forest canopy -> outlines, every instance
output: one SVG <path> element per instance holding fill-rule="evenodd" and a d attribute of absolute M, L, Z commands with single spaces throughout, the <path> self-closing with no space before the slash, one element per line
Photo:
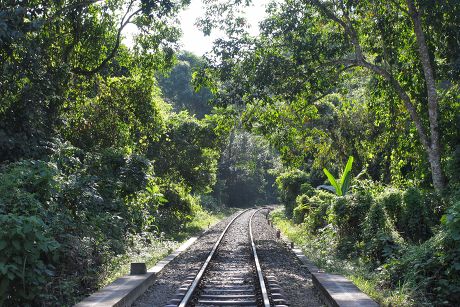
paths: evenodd
<path fill-rule="evenodd" d="M 352 272 L 342 272 L 365 284 L 375 300 L 384 305 L 448 305 L 460 301 L 460 2 L 419 0 L 287 0 L 269 1 L 257 35 L 250 35 L 243 9 L 252 2 L 203 0 L 205 6 L 198 23 L 205 35 L 219 29 L 225 35 L 214 42 L 213 50 L 201 58 L 180 48 L 181 31 L 178 14 L 191 3 L 186 0 L 59 0 L 1 1 L 0 7 L 0 227 L 4 230 L 0 234 L 0 305 L 71 305 L 102 286 L 121 264 L 149 249 L 168 249 L 169 240 L 179 240 L 209 225 L 206 218 L 229 207 L 245 207 L 280 202 L 284 213 L 273 217 L 297 234 L 298 243 L 317 264 L 329 270 L 352 268 Z M 128 25 L 137 28 L 131 44 L 126 45 L 124 39 Z"/>

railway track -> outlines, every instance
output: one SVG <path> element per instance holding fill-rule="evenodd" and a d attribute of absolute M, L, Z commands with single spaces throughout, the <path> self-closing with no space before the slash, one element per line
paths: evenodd
<path fill-rule="evenodd" d="M 224 306 L 248 306 L 267 307 L 271 306 L 284 307 L 288 305 L 274 276 L 264 276 L 259 261 L 253 237 L 251 222 L 253 217 L 262 209 L 250 209 L 243 211 L 233 218 L 223 231 L 214 245 L 206 260 L 200 269 L 191 272 L 166 307 L 184 307 L 193 306 L 197 307 Z"/>

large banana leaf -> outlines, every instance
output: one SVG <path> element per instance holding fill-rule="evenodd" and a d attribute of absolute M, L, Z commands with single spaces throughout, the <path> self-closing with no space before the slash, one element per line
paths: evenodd
<path fill-rule="evenodd" d="M 335 194 L 336 194 L 336 190 L 333 186 L 329 185 L 320 185 L 316 188 L 321 189 L 325 189 L 334 193 Z"/>
<path fill-rule="evenodd" d="M 340 181 L 341 187 L 341 191 L 343 196 L 346 195 L 347 191 L 349 190 L 351 179 L 351 170 L 354 158 L 352 157 L 354 156 L 350 156 L 347 163 L 342 175 L 341 182 Z"/>
<path fill-rule="evenodd" d="M 333 175 L 325 168 L 323 170 L 331 184 L 335 189 L 335 193 L 339 196 L 342 196 L 342 192 L 341 187 L 336 181 Z"/>

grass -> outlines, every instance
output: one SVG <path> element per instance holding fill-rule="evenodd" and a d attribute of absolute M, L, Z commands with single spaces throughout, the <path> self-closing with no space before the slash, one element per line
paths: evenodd
<path fill-rule="evenodd" d="M 197 208 L 191 221 L 186 224 L 183 230 L 173 234 L 172 238 L 177 241 L 183 241 L 187 239 L 191 236 L 195 235 L 208 228 L 214 225 L 219 221 L 237 210 L 238 209 L 232 208 L 228 208 L 222 209 L 222 208 L 218 211 L 213 212 L 200 208 Z"/>
<path fill-rule="evenodd" d="M 301 248 L 304 254 L 317 266 L 326 272 L 343 275 L 349 279 L 361 290 L 383 306 L 414 306 L 414 302 L 411 298 L 411 290 L 403 284 L 396 290 L 385 289 L 381 286 L 378 272 L 370 272 L 366 265 L 358 261 L 338 259 L 335 255 L 335 245 L 326 232 L 321 235 L 315 236 L 306 232 L 302 225 L 297 225 L 285 217 L 284 213 L 284 209 L 280 207 L 272 212 L 270 217 L 274 225 L 281 230 L 283 234 Z"/>
<path fill-rule="evenodd" d="M 153 266 L 162 259 L 179 247 L 180 245 L 191 237 L 214 225 L 222 219 L 231 214 L 236 209 L 227 209 L 216 212 L 212 212 L 197 208 L 191 221 L 180 231 L 167 238 L 151 238 L 148 244 L 140 241 L 135 243 L 135 250 L 125 254 L 114 257 L 110 264 L 106 269 L 106 274 L 100 280 L 99 289 L 111 283 L 120 277 L 129 274 L 131 262 L 145 262 L 148 269 Z"/>

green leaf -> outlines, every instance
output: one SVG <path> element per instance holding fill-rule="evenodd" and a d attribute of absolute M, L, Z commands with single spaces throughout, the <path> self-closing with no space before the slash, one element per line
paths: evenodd
<path fill-rule="evenodd" d="M 331 184 L 335 189 L 338 196 L 342 196 L 342 193 L 341 188 L 337 183 L 333 175 L 325 168 L 323 170 Z"/>
<path fill-rule="evenodd" d="M 15 249 L 20 250 L 21 250 L 21 247 L 20 242 L 16 241 L 12 241 L 12 245 L 13 245 Z"/>
<path fill-rule="evenodd" d="M 336 194 L 336 190 L 333 186 L 329 185 L 320 185 L 316 188 L 320 189 L 322 188 L 332 192 L 335 194 Z"/>
<path fill-rule="evenodd" d="M 351 178 L 351 170 L 354 158 L 352 157 L 354 156 L 350 156 L 347 163 L 342 175 L 341 184 L 341 188 L 343 195 L 347 195 L 346 194 L 350 186 Z"/>

